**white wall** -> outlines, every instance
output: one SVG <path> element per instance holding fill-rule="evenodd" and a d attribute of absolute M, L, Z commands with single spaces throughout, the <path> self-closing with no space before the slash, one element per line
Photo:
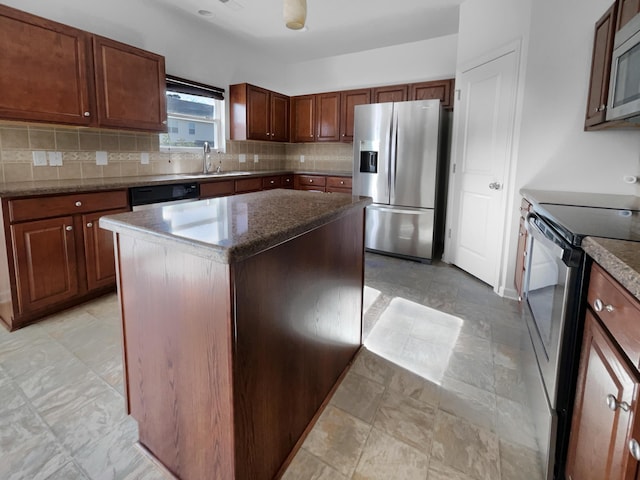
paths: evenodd
<path fill-rule="evenodd" d="M 640 187 L 623 183 L 622 176 L 626 174 L 640 175 L 640 131 L 612 131 L 587 132 L 583 130 L 593 40 L 594 24 L 611 4 L 611 0 L 473 0 L 467 0 L 461 7 L 460 31 L 458 41 L 458 68 L 517 37 L 523 38 L 523 52 L 520 84 L 521 94 L 518 110 L 513 158 L 514 175 L 508 189 L 509 202 L 505 219 L 506 241 L 502 263 L 501 291 L 508 295 L 514 295 L 512 284 L 517 242 L 519 188 L 526 187 L 540 189 L 629 194 L 640 194 Z"/>
<path fill-rule="evenodd" d="M 294 64 L 287 71 L 286 94 L 295 95 L 373 86 L 415 82 L 425 80 L 452 78 L 455 74 L 455 63 L 457 44 L 457 35 L 449 35 L 432 39 L 365 51 Z"/>

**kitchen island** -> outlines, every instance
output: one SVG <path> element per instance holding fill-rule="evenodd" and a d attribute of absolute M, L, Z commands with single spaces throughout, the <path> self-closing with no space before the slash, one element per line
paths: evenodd
<path fill-rule="evenodd" d="M 114 232 L 119 294 L 123 327 L 125 386 L 128 413 L 139 423 L 139 442 L 177 478 L 188 480 L 208 478 L 266 480 L 277 476 L 361 344 L 364 235 L 364 210 L 370 198 L 286 190 L 272 190 L 102 217 L 100 226 Z"/>

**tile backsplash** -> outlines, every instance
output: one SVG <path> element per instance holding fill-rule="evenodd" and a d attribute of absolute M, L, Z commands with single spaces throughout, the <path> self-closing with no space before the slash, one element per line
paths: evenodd
<path fill-rule="evenodd" d="M 41 180 L 99 178 L 198 172 L 202 167 L 202 154 L 186 152 L 160 152 L 158 134 L 33 124 L 2 122 L 0 126 L 0 181 L 7 182 Z M 225 154 L 211 154 L 211 161 L 214 167 L 221 161 L 223 170 L 257 171 L 282 169 L 315 172 L 351 172 L 352 158 L 352 145 L 343 143 L 322 143 L 294 144 L 248 141 L 227 141 Z M 35 166 L 32 151 L 62 152 L 62 166 Z M 100 151 L 107 152 L 107 165 L 96 165 L 96 153 Z M 142 154 L 148 154 L 148 164 L 141 163 Z M 242 155 L 246 162 L 239 162 Z"/>

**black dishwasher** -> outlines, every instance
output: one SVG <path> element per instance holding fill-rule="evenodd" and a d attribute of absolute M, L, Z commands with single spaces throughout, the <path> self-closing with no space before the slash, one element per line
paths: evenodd
<path fill-rule="evenodd" d="M 163 206 L 178 203 L 197 200 L 199 196 L 199 183 L 176 183 L 174 184 L 164 184 L 136 187 L 130 188 L 130 202 L 134 211 L 153 206 Z"/>

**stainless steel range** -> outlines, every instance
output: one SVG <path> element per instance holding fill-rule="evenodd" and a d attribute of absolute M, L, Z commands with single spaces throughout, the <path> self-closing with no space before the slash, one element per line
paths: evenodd
<path fill-rule="evenodd" d="M 640 241 L 640 205 L 637 197 L 522 190 L 522 194 L 534 205 L 526 223 L 528 237 L 523 316 L 529 333 L 530 344 L 526 350 L 527 358 L 525 376 L 530 402 L 535 418 L 537 438 L 546 479 L 563 479 L 571 422 L 583 325 L 586 289 L 585 273 L 588 269 L 588 259 L 580 247 L 583 238 L 587 235 L 635 241 Z"/>

